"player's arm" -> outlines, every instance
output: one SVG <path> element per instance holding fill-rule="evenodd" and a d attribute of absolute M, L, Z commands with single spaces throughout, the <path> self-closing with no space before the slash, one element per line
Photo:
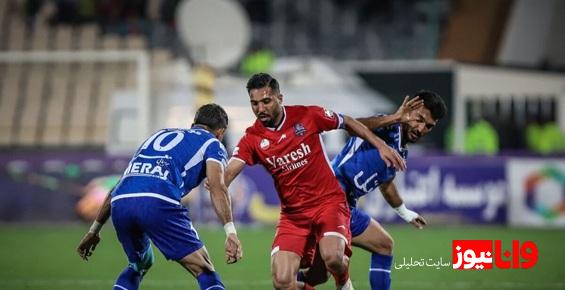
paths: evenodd
<path fill-rule="evenodd" d="M 406 165 L 404 160 L 398 153 L 398 152 L 386 144 L 383 140 L 378 137 L 362 123 L 348 116 L 343 115 L 343 120 L 345 129 L 351 134 L 359 137 L 365 140 L 377 148 L 381 157 L 385 162 L 387 166 L 392 166 L 399 170 L 406 170 Z"/>
<path fill-rule="evenodd" d="M 392 179 L 390 181 L 380 184 L 379 188 L 383 196 L 389 205 L 394 208 L 394 209 L 401 218 L 417 227 L 417 228 L 422 229 L 426 224 L 425 219 L 417 213 L 411 210 L 407 209 Z"/>
<path fill-rule="evenodd" d="M 97 216 L 94 221 L 89 230 L 84 236 L 77 247 L 77 251 L 80 256 L 83 260 L 87 260 L 91 256 L 97 245 L 100 241 L 100 231 L 110 216 L 111 214 L 111 194 L 114 189 L 113 187 L 108 193 L 99 211 Z"/>
<path fill-rule="evenodd" d="M 359 121 L 372 130 L 379 128 L 388 126 L 397 123 L 405 123 L 410 121 L 410 114 L 412 111 L 420 109 L 423 105 L 423 101 L 417 97 L 409 100 L 409 96 L 406 96 L 403 102 L 400 106 L 395 113 L 388 115 L 375 116 L 364 118 L 357 118 L 358 122 Z"/>
<path fill-rule="evenodd" d="M 221 163 L 213 161 L 207 161 L 206 166 L 206 172 L 211 201 L 213 207 L 219 219 L 223 225 L 227 236 L 225 243 L 226 259 L 227 263 L 234 263 L 242 257 L 242 250 L 233 221 L 231 206 L 231 202 L 226 185 L 224 181 L 224 169 Z"/>
<path fill-rule="evenodd" d="M 228 163 L 225 174 L 224 173 L 225 182 L 226 186 L 230 187 L 229 186 L 238 175 L 239 175 L 246 165 L 245 162 L 237 158 L 231 158 Z"/>

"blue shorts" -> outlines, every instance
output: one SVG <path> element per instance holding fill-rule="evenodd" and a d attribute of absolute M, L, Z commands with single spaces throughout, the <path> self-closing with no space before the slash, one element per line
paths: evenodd
<path fill-rule="evenodd" d="M 356 207 L 351 203 L 357 201 L 348 197 L 348 201 L 350 204 L 351 215 L 350 222 L 350 228 L 352 237 L 358 236 L 364 232 L 368 227 L 372 218 L 366 213 L 360 209 Z M 348 186 L 344 179 L 341 175 L 336 172 L 336 176 L 340 185 L 344 191 L 348 194 L 354 189 Z"/>
<path fill-rule="evenodd" d="M 115 230 L 130 263 L 138 263 L 150 246 L 149 239 L 160 250 L 167 259 L 177 261 L 183 258 L 187 255 L 203 247 L 203 243 L 200 240 L 197 233 L 188 217 L 188 212 L 186 208 L 180 204 L 176 204 L 152 197 L 133 197 L 116 200 L 112 202 L 111 215 Z"/>
<path fill-rule="evenodd" d="M 352 237 L 354 237 L 358 236 L 364 232 L 369 226 L 371 219 L 371 217 L 366 213 L 360 209 L 356 207 L 352 208 L 351 209 L 351 215 L 350 226 Z"/>

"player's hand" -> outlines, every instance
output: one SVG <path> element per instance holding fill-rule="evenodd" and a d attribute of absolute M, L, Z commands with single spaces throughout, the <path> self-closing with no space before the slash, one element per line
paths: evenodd
<path fill-rule="evenodd" d="M 421 108 L 424 104 L 422 100 L 418 97 L 412 98 L 414 99 L 409 100 L 409 96 L 406 96 L 403 102 L 400 107 L 399 107 L 395 113 L 399 118 L 400 123 L 405 123 L 411 120 L 410 117 L 410 113 Z"/>
<path fill-rule="evenodd" d="M 424 227 L 427 223 L 425 219 L 421 216 L 418 215 L 418 216 L 410 221 L 411 224 L 415 226 L 415 227 L 419 229 L 423 229 Z"/>
<path fill-rule="evenodd" d="M 225 243 L 226 264 L 231 264 L 235 263 L 242 258 L 243 254 L 242 247 L 240 242 L 236 234 L 231 233 L 227 237 Z"/>
<path fill-rule="evenodd" d="M 87 261 L 90 256 L 91 256 L 97 245 L 100 241 L 100 237 L 99 234 L 93 233 L 88 232 L 82 239 L 79 244 L 77 248 L 77 251 L 80 256 L 83 260 Z"/>
<path fill-rule="evenodd" d="M 406 170 L 406 164 L 405 160 L 401 157 L 399 153 L 391 147 L 386 144 L 387 143 L 382 142 L 382 144 L 377 148 L 380 156 L 387 166 L 388 167 L 392 166 L 393 167 L 397 170 L 403 171 Z"/>
<path fill-rule="evenodd" d="M 396 208 L 395 209 L 395 210 L 400 217 L 407 222 L 410 223 L 419 229 L 423 229 L 424 227 L 427 223 L 424 218 L 417 213 L 413 211 L 406 208 L 404 204 L 402 204 L 402 205 Z"/>

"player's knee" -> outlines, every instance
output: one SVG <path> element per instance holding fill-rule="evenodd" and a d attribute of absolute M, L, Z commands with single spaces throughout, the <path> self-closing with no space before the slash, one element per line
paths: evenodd
<path fill-rule="evenodd" d="M 379 241 L 377 247 L 378 251 L 376 251 L 380 254 L 387 255 L 392 255 L 394 247 L 394 242 L 393 238 L 389 235 L 384 235 Z"/>
<path fill-rule="evenodd" d="M 327 253 L 324 255 L 322 257 L 327 268 L 333 271 L 337 272 L 341 272 L 342 270 L 345 266 L 343 257 L 343 253 L 340 253 L 336 251 L 336 252 Z"/>
<path fill-rule="evenodd" d="M 296 277 L 286 273 L 280 273 L 274 272 L 273 275 L 272 279 L 273 281 L 273 285 L 275 289 L 291 289 L 292 286 L 295 281 Z"/>

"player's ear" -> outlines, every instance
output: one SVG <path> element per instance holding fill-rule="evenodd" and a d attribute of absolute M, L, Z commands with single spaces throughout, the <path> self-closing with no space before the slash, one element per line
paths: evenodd
<path fill-rule="evenodd" d="M 281 103 L 283 102 L 283 95 L 282 94 L 278 94 L 277 98 L 280 104 Z"/>
<path fill-rule="evenodd" d="M 214 130 L 213 134 L 215 135 L 218 140 L 222 141 L 225 134 L 226 128 L 221 128 Z"/>

